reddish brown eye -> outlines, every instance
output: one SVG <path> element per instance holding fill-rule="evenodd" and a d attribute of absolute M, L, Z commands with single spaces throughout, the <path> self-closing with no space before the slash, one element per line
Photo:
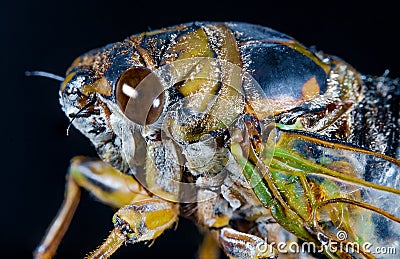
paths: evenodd
<path fill-rule="evenodd" d="M 156 75 L 146 68 L 138 67 L 130 68 L 123 73 L 117 83 L 116 94 L 117 101 L 121 109 L 127 118 L 136 123 L 142 125 L 146 125 L 153 124 L 160 116 L 163 109 L 164 101 L 164 94 L 162 85 Z"/>

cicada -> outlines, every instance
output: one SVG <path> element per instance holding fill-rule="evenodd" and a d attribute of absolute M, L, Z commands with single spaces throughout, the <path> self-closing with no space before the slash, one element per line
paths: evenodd
<path fill-rule="evenodd" d="M 88 52 L 75 60 L 67 71 L 60 88 L 60 102 L 63 110 L 76 128 L 91 141 L 100 158 L 76 157 L 72 159 L 67 178 L 65 199 L 57 215 L 35 253 L 35 258 L 49 258 L 53 256 L 73 216 L 82 189 L 89 191 L 101 201 L 117 209 L 112 219 L 113 228 L 103 243 L 86 258 L 109 258 L 123 243 L 152 242 L 166 230 L 177 224 L 179 217 L 189 218 L 203 231 L 205 239 L 199 250 L 199 258 L 216 258 L 220 247 L 229 258 L 268 258 L 324 255 L 329 258 L 368 258 L 383 257 L 376 248 L 392 248 L 391 253 L 400 253 L 400 213 L 399 82 L 384 75 L 376 77 L 364 75 L 341 59 L 306 47 L 291 37 L 266 27 L 244 23 L 193 22 L 134 35 L 123 40 Z"/>

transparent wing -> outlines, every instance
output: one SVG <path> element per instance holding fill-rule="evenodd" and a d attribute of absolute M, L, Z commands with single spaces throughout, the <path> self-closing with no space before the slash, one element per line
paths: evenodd
<path fill-rule="evenodd" d="M 307 180 L 302 183 L 303 193 L 307 200 L 304 205 L 309 206 L 309 221 L 317 233 L 319 241 L 323 244 L 329 241 L 337 242 L 337 246 L 344 246 L 343 250 L 359 249 L 360 253 L 367 257 L 388 258 L 400 252 L 400 161 L 386 156 L 343 144 L 331 142 L 297 133 L 282 133 L 274 149 L 274 156 L 270 166 L 270 171 L 278 171 L 283 175 L 299 177 L 305 176 Z M 286 192 L 290 187 L 278 186 L 281 192 Z"/>

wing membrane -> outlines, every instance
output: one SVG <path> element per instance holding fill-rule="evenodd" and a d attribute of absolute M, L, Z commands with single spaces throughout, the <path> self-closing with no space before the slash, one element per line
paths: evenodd
<path fill-rule="evenodd" d="M 297 209 L 303 218 L 312 217 L 312 224 L 316 231 L 328 239 L 343 244 L 359 244 L 361 253 L 368 257 L 373 255 L 378 258 L 391 257 L 387 254 L 376 254 L 377 250 L 387 248 L 400 252 L 400 169 L 398 160 L 365 150 L 343 144 L 331 142 L 298 134 L 282 133 L 275 147 L 274 157 L 270 165 L 270 171 L 278 171 L 283 174 L 300 177 L 305 176 L 306 180 L 303 184 L 304 192 L 309 198 L 303 200 L 311 209 L 308 214 Z M 284 193 L 288 191 L 289 187 L 281 186 L 280 191 Z"/>

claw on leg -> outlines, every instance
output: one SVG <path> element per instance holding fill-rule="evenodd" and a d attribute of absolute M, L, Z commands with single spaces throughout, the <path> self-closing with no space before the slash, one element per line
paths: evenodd
<path fill-rule="evenodd" d="M 167 229 L 173 226 L 177 222 L 179 211 L 178 205 L 167 201 L 156 198 L 151 198 L 136 202 L 130 205 L 125 206 L 115 213 L 113 218 L 114 228 L 104 243 L 87 257 L 87 259 L 91 259 L 100 258 L 104 259 L 109 257 L 114 252 L 124 243 L 133 243 L 153 240 L 163 233 Z"/>

